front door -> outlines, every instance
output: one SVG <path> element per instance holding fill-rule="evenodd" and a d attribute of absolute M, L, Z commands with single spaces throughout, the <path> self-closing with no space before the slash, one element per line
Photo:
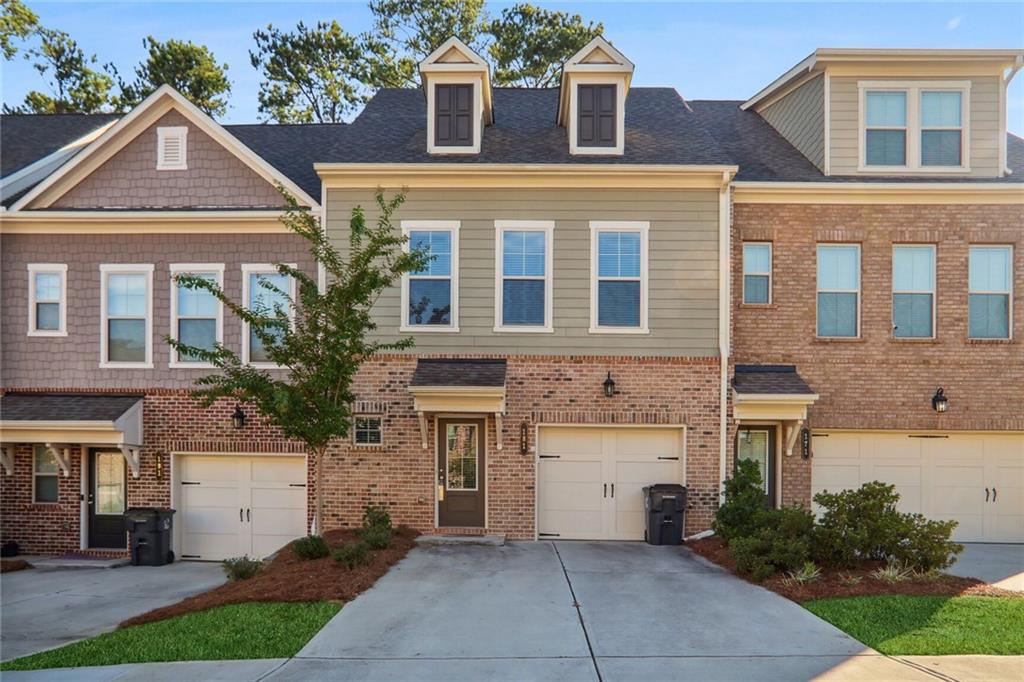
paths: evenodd
<path fill-rule="evenodd" d="M 90 548 L 109 548 L 124 549 L 127 545 L 123 516 L 126 504 L 126 463 L 122 454 L 118 451 L 91 450 L 88 459 L 88 539 Z"/>
<path fill-rule="evenodd" d="M 485 444 L 486 421 L 482 419 L 469 419 L 447 418 L 438 420 L 438 525 L 444 527 L 485 527 L 485 493 L 486 467 Z"/>
<path fill-rule="evenodd" d="M 763 488 L 768 498 L 770 506 L 774 507 L 776 499 L 775 492 L 775 477 L 776 473 L 775 456 L 775 426 L 752 426 L 740 428 L 737 437 L 736 456 L 738 460 L 748 459 L 757 462 L 761 475 Z"/>

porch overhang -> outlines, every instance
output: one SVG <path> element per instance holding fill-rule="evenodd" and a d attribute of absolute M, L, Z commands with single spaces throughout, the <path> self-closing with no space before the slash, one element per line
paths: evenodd
<path fill-rule="evenodd" d="M 428 414 L 492 414 L 495 418 L 497 437 L 497 450 L 502 448 L 501 436 L 505 409 L 505 361 L 488 359 L 420 359 L 408 389 L 413 398 L 421 432 L 421 445 L 425 450 L 429 445 Z"/>
<path fill-rule="evenodd" d="M 807 419 L 807 410 L 819 398 L 796 371 L 794 365 L 736 365 L 733 383 L 733 415 L 736 423 L 779 422 L 783 425 L 783 442 L 787 456 L 792 455 L 799 431 Z"/>

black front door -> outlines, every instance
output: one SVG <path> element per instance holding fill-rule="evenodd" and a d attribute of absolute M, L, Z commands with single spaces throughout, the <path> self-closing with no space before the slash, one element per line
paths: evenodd
<path fill-rule="evenodd" d="M 776 483 L 775 426 L 751 426 L 739 428 L 737 436 L 736 459 L 749 459 L 757 462 L 761 474 L 763 487 L 768 499 L 770 506 L 774 507 L 776 499 L 775 491 Z"/>
<path fill-rule="evenodd" d="M 90 450 L 88 461 L 87 483 L 88 497 L 88 539 L 90 548 L 109 548 L 124 549 L 127 545 L 127 541 L 123 518 L 126 502 L 127 469 L 123 455 L 118 450 Z"/>
<path fill-rule="evenodd" d="M 438 419 L 438 525 L 444 527 L 485 527 L 485 481 L 486 477 L 485 436 L 486 421 L 482 419 L 450 419 Z"/>

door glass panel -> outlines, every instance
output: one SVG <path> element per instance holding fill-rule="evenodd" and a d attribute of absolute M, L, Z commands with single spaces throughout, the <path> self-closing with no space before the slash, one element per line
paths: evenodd
<path fill-rule="evenodd" d="M 449 424 L 447 428 L 446 436 L 447 448 L 447 490 L 477 490 L 477 467 L 478 463 L 477 438 L 477 426 L 473 424 Z"/>
<path fill-rule="evenodd" d="M 98 453 L 95 458 L 96 502 L 96 514 L 120 514 L 124 512 L 125 506 L 125 490 L 124 461 L 122 455 L 118 453 Z"/>
<path fill-rule="evenodd" d="M 768 473 L 769 454 L 768 431 L 740 431 L 739 436 L 738 458 L 742 460 L 752 460 L 757 462 L 761 476 L 763 491 L 768 494 Z"/>

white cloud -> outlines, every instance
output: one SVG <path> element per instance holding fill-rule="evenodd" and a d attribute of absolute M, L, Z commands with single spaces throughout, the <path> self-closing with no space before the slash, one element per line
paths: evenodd
<path fill-rule="evenodd" d="M 945 28 L 949 31 L 955 30 L 961 24 L 963 17 L 961 16 L 955 16 L 948 20 Z"/>

